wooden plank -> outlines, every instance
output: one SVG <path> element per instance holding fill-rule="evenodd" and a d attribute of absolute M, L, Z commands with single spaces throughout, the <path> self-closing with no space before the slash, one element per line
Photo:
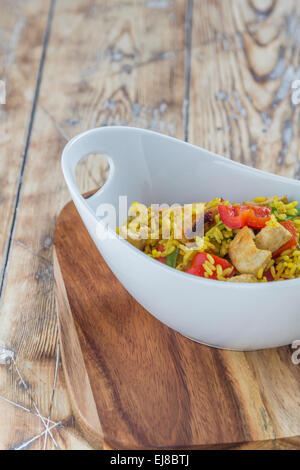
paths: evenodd
<path fill-rule="evenodd" d="M 70 308 L 66 291 L 57 258 L 56 253 L 54 248 L 54 261 L 55 283 L 57 313 L 60 308 L 63 314 L 59 323 L 60 337 L 60 345 L 62 345 L 61 338 L 64 338 L 64 347 L 62 349 L 62 358 L 64 366 L 64 373 L 68 390 L 72 405 L 72 409 L 77 421 L 84 433 L 93 444 L 98 448 L 103 447 L 103 433 L 89 380 L 88 374 L 87 374 L 81 349 L 78 339 L 74 334 L 74 322 Z"/>
<path fill-rule="evenodd" d="M 283 2 L 276 0 L 246 2 L 242 0 L 233 1 L 225 0 L 221 2 L 205 0 L 201 2 L 194 2 L 192 48 L 189 135 L 191 142 L 249 165 L 286 176 L 299 178 L 300 131 L 299 126 L 300 107 L 291 103 L 291 87 L 293 80 L 300 78 L 300 68 L 299 53 L 300 5 L 297 0 L 288 0 Z"/>
<path fill-rule="evenodd" d="M 1 122 L 0 135 L 0 147 L 1 151 L 0 166 L 0 216 L 1 220 L 0 237 L 0 265 L 1 269 L 0 286 L 4 271 L 14 217 L 15 202 L 20 181 L 20 177 L 28 135 L 28 131 L 35 94 L 36 84 L 43 48 L 43 41 L 49 12 L 50 0 L 38 3 L 34 0 L 23 2 L 4 0 L 1 3 L 0 28 L 0 77 L 6 84 L 6 104 L 0 105 L 0 118 Z M 12 373 L 10 369 L 6 370 L 4 366 L 0 364 L 0 448 L 10 448 L 19 436 L 32 432 L 38 434 L 41 430 L 41 421 L 33 415 L 10 403 L 6 399 L 18 400 L 17 394 L 12 385 Z"/>
<path fill-rule="evenodd" d="M 300 77 L 300 44 L 299 40 L 300 22 L 300 3 L 290 0 L 283 2 L 273 0 L 245 2 L 243 0 L 215 2 L 205 1 L 194 2 L 193 21 L 189 131 L 189 137 L 191 142 L 248 165 L 286 176 L 299 178 L 300 129 L 299 125 L 300 107 L 294 106 L 291 100 L 292 81 Z M 283 360 L 280 354 L 269 360 L 268 352 L 236 355 L 224 352 L 222 364 L 231 381 L 243 369 L 248 371 L 240 385 L 237 397 L 239 403 L 244 403 L 253 398 L 258 414 L 262 414 L 266 430 L 275 437 L 283 436 L 289 424 L 291 435 L 300 435 L 295 416 L 297 409 L 292 403 L 295 393 L 286 396 L 278 389 L 276 379 L 271 379 L 271 370 L 279 370 Z M 289 372 L 280 377 L 294 390 L 298 388 L 297 366 L 293 366 Z M 280 404 L 284 403 L 283 415 L 273 413 Z M 266 374 L 259 373 L 263 361 L 266 365 Z M 259 380 L 260 386 L 255 390 L 253 379 Z M 276 392 L 266 392 L 270 384 Z M 252 431 L 259 432 L 254 423 Z"/>
<path fill-rule="evenodd" d="M 14 211 L 14 205 L 23 154 L 26 143 L 26 137 L 35 90 L 36 80 L 42 52 L 43 40 L 49 9 L 50 1 L 38 2 L 31 0 L 23 2 L 4 0 L 1 3 L 0 28 L 0 79 L 6 83 L 6 104 L 0 104 L 0 149 L 1 153 L 0 164 L 0 218 L 1 222 L 0 235 L 0 262 L 1 270 L 5 259 Z"/>
<path fill-rule="evenodd" d="M 52 241 L 56 217 L 63 205 L 70 199 L 61 173 L 60 156 L 67 139 L 91 127 L 112 124 L 127 124 L 150 128 L 181 137 L 184 133 L 183 110 L 184 98 L 185 13 L 187 1 L 178 0 L 167 2 L 151 2 L 129 1 L 123 5 L 117 0 L 87 2 L 83 0 L 60 0 L 56 4 L 47 56 L 24 177 L 12 247 L 8 266 L 0 325 L 1 339 L 5 345 L 15 350 L 20 370 L 25 370 L 27 379 L 35 393 L 37 405 L 41 413 L 57 422 L 63 421 L 67 434 L 71 412 L 60 367 L 56 368 L 57 329 L 53 288 Z M 27 395 L 14 380 L 10 399 L 17 396 L 22 404 Z M 62 439 L 63 448 L 73 445 L 71 437 L 67 442 Z M 56 387 L 51 391 L 56 369 L 58 373 Z M 47 446 L 53 446 L 53 441 L 48 437 Z"/>

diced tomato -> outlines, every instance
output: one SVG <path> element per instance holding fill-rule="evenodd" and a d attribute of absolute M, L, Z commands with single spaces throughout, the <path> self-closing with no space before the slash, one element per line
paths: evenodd
<path fill-rule="evenodd" d="M 280 256 L 283 252 L 292 248 L 296 246 L 298 242 L 298 237 L 295 225 L 293 221 L 289 220 L 290 221 L 285 221 L 281 222 L 281 225 L 287 230 L 291 233 L 292 237 L 289 241 L 273 253 L 273 258 L 276 258 Z"/>
<path fill-rule="evenodd" d="M 218 207 L 221 220 L 228 227 L 232 229 L 238 229 L 247 226 L 254 228 L 260 229 L 265 227 L 267 221 L 269 221 L 271 217 L 271 208 L 266 207 L 252 206 L 246 206 L 242 205 L 238 206 L 231 206 L 219 205 Z"/>
<path fill-rule="evenodd" d="M 197 253 L 193 259 L 191 266 L 186 270 L 187 273 L 195 275 L 195 276 L 204 277 L 206 272 L 203 266 L 205 261 L 209 261 L 207 253 Z M 235 274 L 235 270 L 233 266 L 226 260 L 218 257 L 214 255 L 209 255 L 212 256 L 215 262 L 214 266 L 220 265 L 224 271 L 226 268 L 232 268 L 232 272 L 225 277 L 231 277 Z M 217 279 L 217 275 L 216 271 L 213 271 L 213 274 L 208 277 L 211 279 Z"/>
<path fill-rule="evenodd" d="M 166 258 L 164 257 L 160 257 L 156 258 L 157 260 L 158 261 L 164 264 L 166 264 Z M 162 252 L 164 251 L 164 247 L 162 245 L 158 245 L 157 248 L 158 251 Z"/>
<path fill-rule="evenodd" d="M 266 278 L 268 282 L 273 282 L 274 280 L 273 276 L 270 269 L 268 269 L 264 274 L 264 275 Z"/>

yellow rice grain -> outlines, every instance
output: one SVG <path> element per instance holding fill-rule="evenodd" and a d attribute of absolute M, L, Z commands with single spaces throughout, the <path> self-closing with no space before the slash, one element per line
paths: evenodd
<path fill-rule="evenodd" d="M 291 276 L 295 276 L 294 275 L 297 269 L 297 265 L 292 265 L 290 271 Z"/>
<path fill-rule="evenodd" d="M 234 268 L 225 268 L 227 269 L 223 270 L 223 275 L 224 277 L 228 276 L 232 273 L 233 269 Z"/>
<path fill-rule="evenodd" d="M 253 199 L 255 200 L 253 201 L 258 202 L 262 202 L 266 201 L 266 197 L 257 197 Z"/>
<path fill-rule="evenodd" d="M 222 276 L 223 272 L 223 270 L 221 266 L 221 265 L 218 264 L 216 267 L 217 276 L 219 277 Z"/>
<path fill-rule="evenodd" d="M 288 215 L 293 216 L 297 214 L 298 213 L 297 209 L 288 209 L 286 212 Z"/>
<path fill-rule="evenodd" d="M 257 277 L 258 279 L 262 279 L 264 271 L 262 267 L 258 272 Z"/>
<path fill-rule="evenodd" d="M 277 277 L 276 276 L 276 272 L 274 266 L 271 266 L 270 271 L 273 278 Z"/>
<path fill-rule="evenodd" d="M 213 265 L 215 264 L 215 261 L 213 257 L 209 254 L 207 254 L 207 257 L 210 263 Z"/>
<path fill-rule="evenodd" d="M 208 265 L 209 268 L 213 271 L 217 270 L 216 269 L 215 265 L 214 265 L 210 263 L 208 262 L 210 261 L 207 261 Z"/>
<path fill-rule="evenodd" d="M 294 201 L 294 202 L 289 203 L 285 205 L 286 210 L 294 209 L 294 208 L 298 206 L 298 201 Z M 296 212 L 297 214 L 297 211 Z"/>
<path fill-rule="evenodd" d="M 211 270 L 210 266 L 205 262 L 203 265 L 203 267 L 207 274 L 208 273 L 210 276 L 213 275 L 213 270 Z"/>

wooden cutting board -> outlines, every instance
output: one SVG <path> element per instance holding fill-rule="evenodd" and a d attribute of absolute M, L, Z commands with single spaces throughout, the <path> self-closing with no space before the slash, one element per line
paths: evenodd
<path fill-rule="evenodd" d="M 190 341 L 162 324 L 142 308 L 127 292 L 110 271 L 89 236 L 73 204 L 69 203 L 62 211 L 57 221 L 54 260 L 58 317 L 64 370 L 75 416 L 86 436 L 97 448 L 102 446 L 119 449 L 160 448 L 241 448 L 245 449 L 300 448 L 300 367 L 292 363 L 293 350 L 289 347 L 272 350 L 245 353 L 216 350 Z"/>

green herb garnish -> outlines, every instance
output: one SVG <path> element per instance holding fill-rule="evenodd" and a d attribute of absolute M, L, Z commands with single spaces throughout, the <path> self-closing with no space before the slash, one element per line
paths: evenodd
<path fill-rule="evenodd" d="M 166 257 L 166 264 L 171 267 L 176 268 L 177 260 L 179 252 L 180 251 L 178 247 L 176 250 L 175 250 Z"/>

